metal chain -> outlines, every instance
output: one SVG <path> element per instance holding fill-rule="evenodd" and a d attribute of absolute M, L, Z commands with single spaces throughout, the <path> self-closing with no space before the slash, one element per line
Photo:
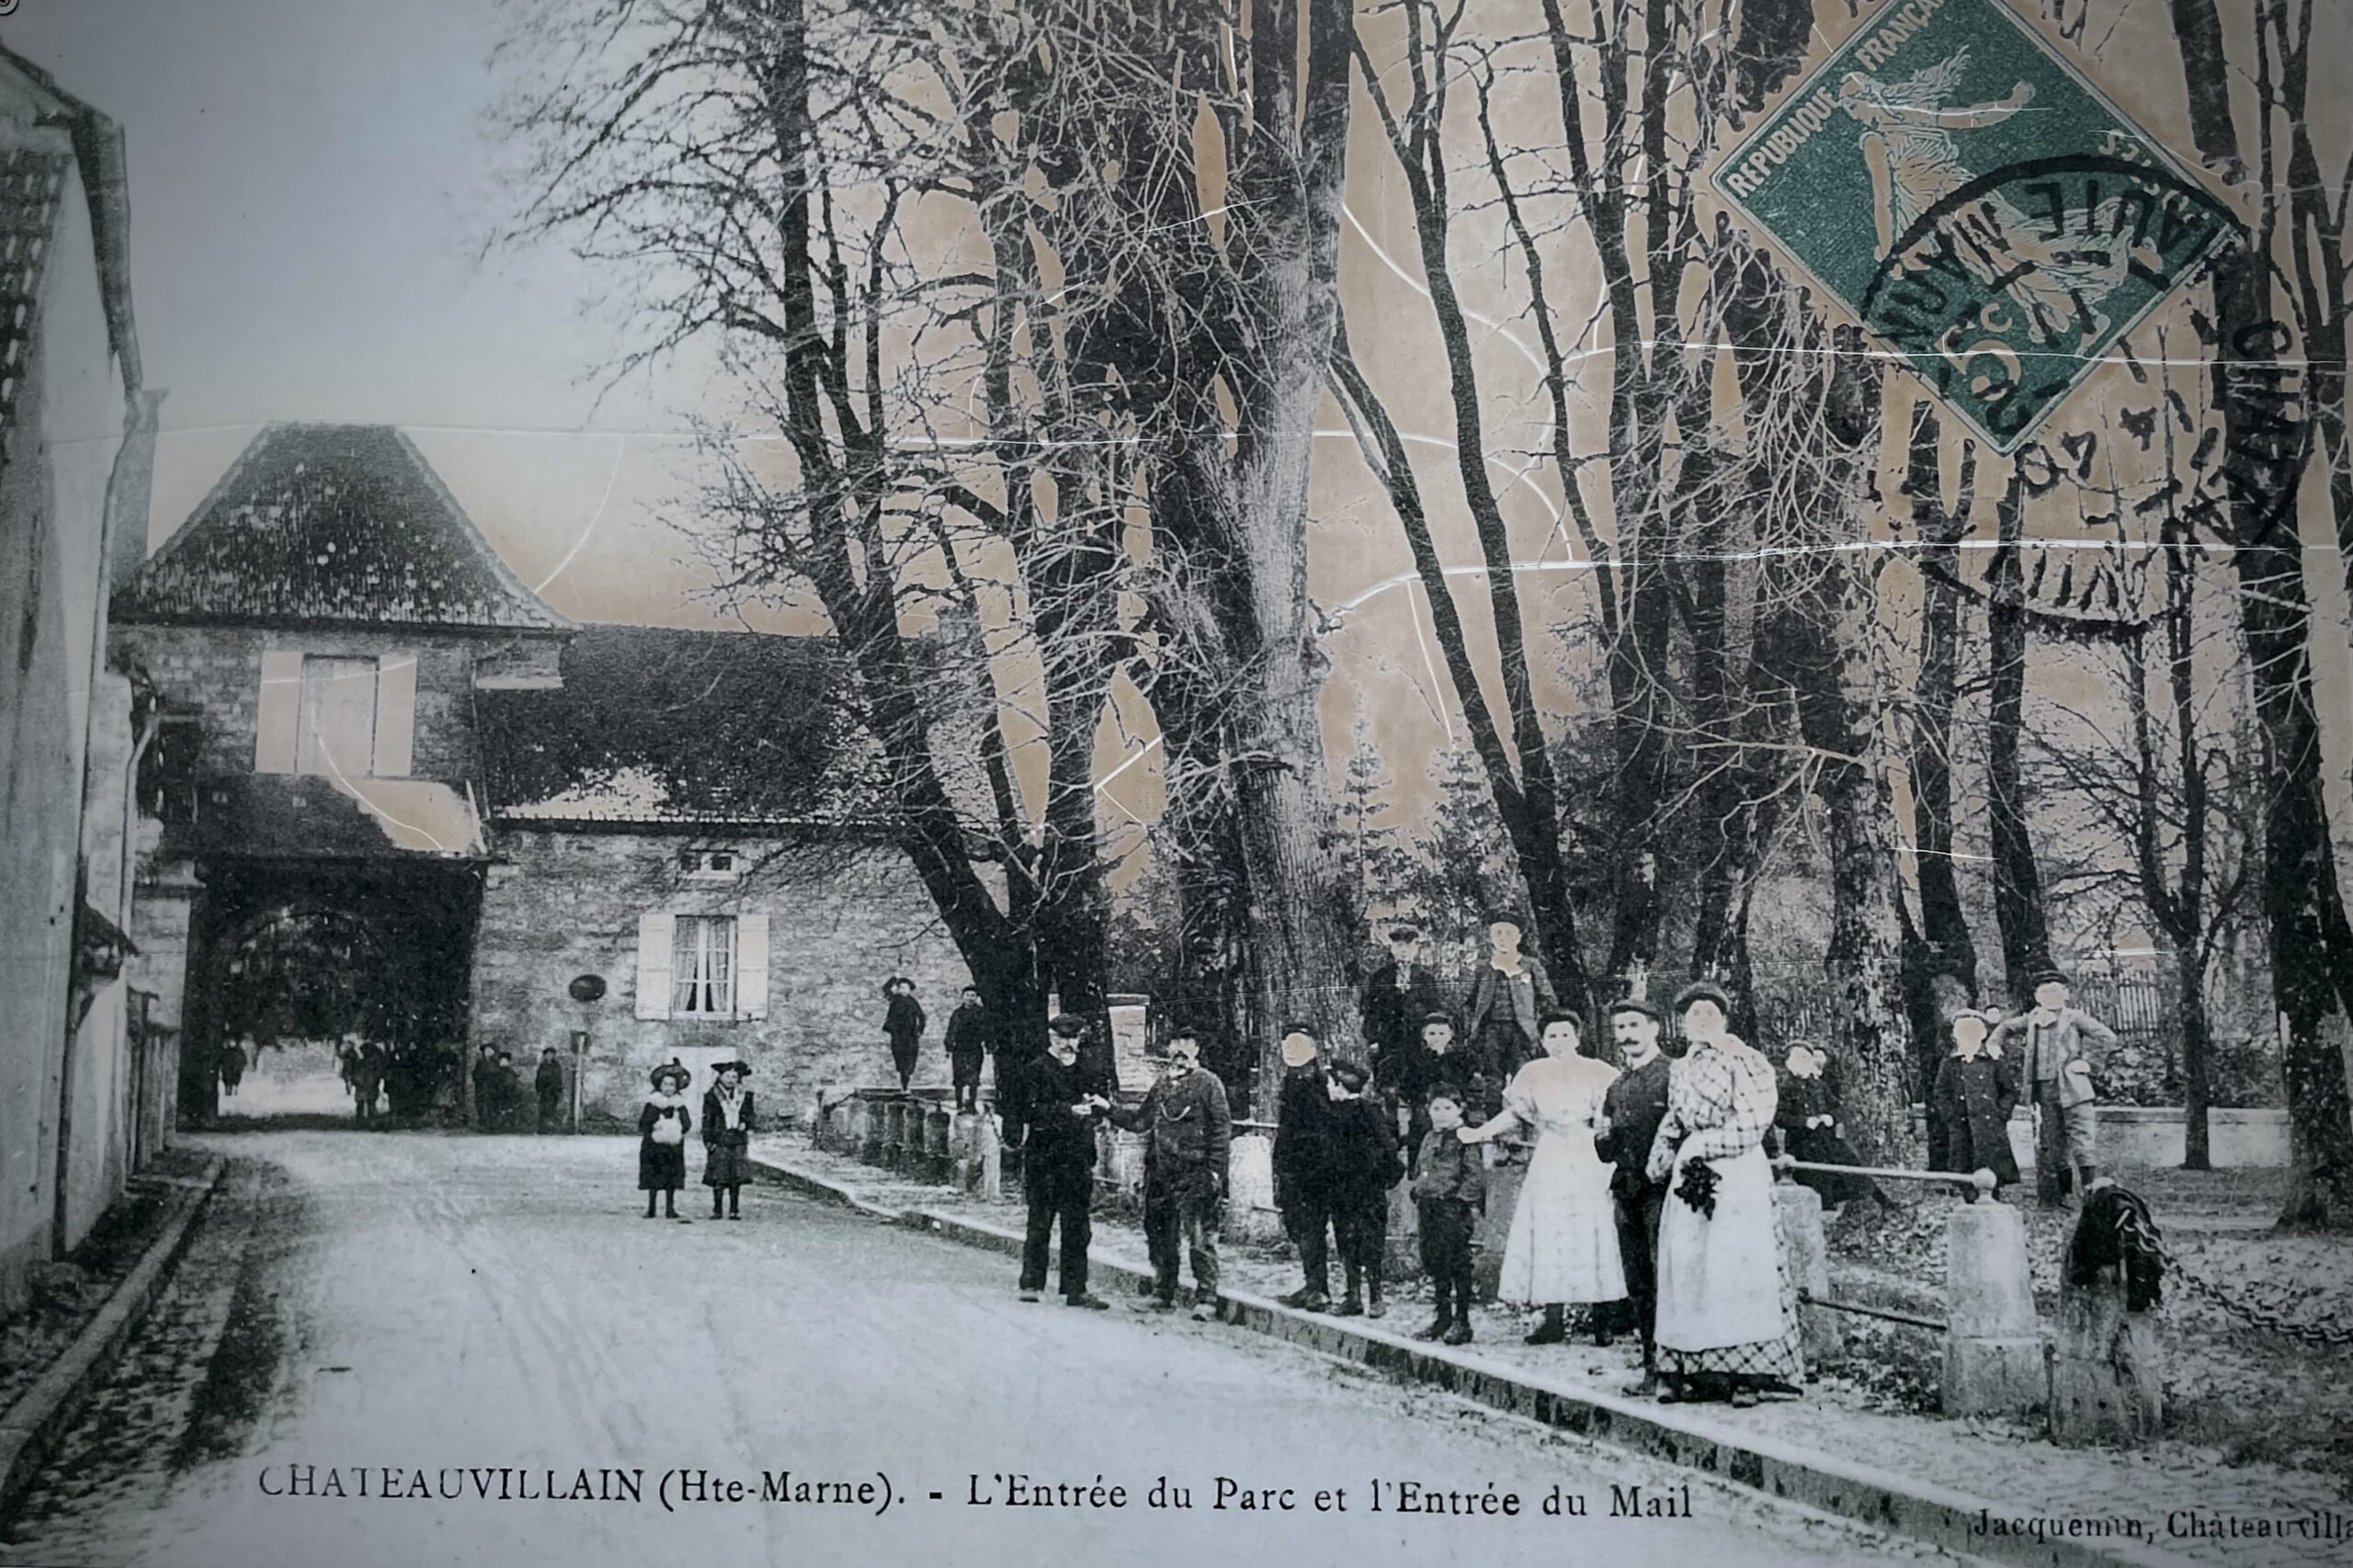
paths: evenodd
<path fill-rule="evenodd" d="M 2214 1281 L 2193 1269 L 2170 1252 L 2152 1230 L 2144 1229 L 2137 1213 L 2127 1208 L 2119 1210 L 2117 1226 L 2152 1251 L 2173 1277 L 2193 1292 L 2222 1309 L 2225 1313 L 2255 1327 L 2309 1345 L 2329 1347 L 2353 1346 L 2353 1324 L 2342 1321 L 2333 1324 L 2302 1323 L 2259 1303 L 2234 1299 Z"/>

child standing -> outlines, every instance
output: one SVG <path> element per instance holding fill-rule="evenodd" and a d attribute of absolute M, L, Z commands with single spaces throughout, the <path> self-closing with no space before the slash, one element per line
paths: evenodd
<path fill-rule="evenodd" d="M 1433 1089 L 1424 1109 L 1430 1130 L 1422 1138 L 1411 1195 L 1416 1202 L 1422 1261 L 1435 1289 L 1436 1316 L 1415 1337 L 1460 1346 L 1472 1339 L 1468 1314 L 1472 1297 L 1472 1240 L 1477 1214 L 1483 1210 L 1487 1185 L 1481 1151 L 1461 1141 L 1463 1091 L 1449 1085 Z"/>
<path fill-rule="evenodd" d="M 681 1220 L 676 1209 L 676 1193 L 685 1184 L 685 1138 L 693 1122 L 684 1096 L 692 1076 L 683 1065 L 675 1061 L 656 1068 L 651 1075 L 653 1090 L 642 1108 L 640 1117 L 639 1187 L 647 1194 L 646 1219 L 654 1218 L 657 1194 L 665 1206 L 667 1219 Z"/>
<path fill-rule="evenodd" d="M 1385 1312 L 1381 1277 L 1387 1218 L 1387 1194 L 1404 1174 L 1392 1125 L 1380 1105 L 1364 1097 L 1369 1074 L 1355 1063 L 1342 1062 L 1332 1067 L 1327 1082 L 1331 1104 L 1324 1152 L 1324 1181 L 1331 1206 L 1333 1228 L 1345 1272 L 1345 1295 L 1333 1314 L 1382 1316 Z"/>
<path fill-rule="evenodd" d="M 750 1069 L 740 1060 L 714 1065 L 714 1083 L 703 1097 L 703 1138 L 707 1152 L 702 1181 L 711 1189 L 713 1221 L 721 1219 L 723 1195 L 729 1221 L 740 1221 L 740 1191 L 748 1172 L 748 1137 L 756 1130 L 754 1096 L 742 1085 Z"/>
<path fill-rule="evenodd" d="M 899 975 L 887 982 L 883 993 L 887 1004 L 884 1028 L 903 1094 L 908 1089 L 918 1062 L 921 1038 L 927 1021 L 925 1012 L 916 1000 L 913 980 Z"/>
<path fill-rule="evenodd" d="M 1964 1009 L 1954 1016 L 1949 1026 L 1954 1043 L 1954 1052 L 1940 1063 L 1931 1094 L 1944 1138 L 1943 1156 L 1936 1167 L 1966 1174 L 1984 1168 L 1992 1172 L 1998 1186 L 2021 1179 L 2006 1131 L 2021 1095 L 2017 1070 L 1989 1034 L 1989 1019 L 1982 1013 Z M 1979 1190 L 1972 1187 L 1966 1191 L 1966 1200 L 1976 1201 Z"/>

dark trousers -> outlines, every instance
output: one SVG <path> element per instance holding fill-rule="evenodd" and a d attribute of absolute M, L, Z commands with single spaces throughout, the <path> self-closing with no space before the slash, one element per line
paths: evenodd
<path fill-rule="evenodd" d="M 1049 1246 L 1057 1220 L 1061 1227 L 1059 1278 L 1062 1294 L 1073 1298 L 1086 1294 L 1088 1279 L 1088 1249 L 1091 1239 L 1090 1206 L 1094 1178 L 1092 1169 L 1083 1165 L 1039 1157 L 1033 1150 L 1025 1183 L 1028 1211 L 1020 1284 L 1022 1290 L 1042 1290 L 1046 1280 Z"/>
<path fill-rule="evenodd" d="M 538 1131 L 542 1133 L 560 1132 L 563 1118 L 563 1108 L 560 1094 L 541 1093 L 538 1098 Z"/>
<path fill-rule="evenodd" d="M 1437 1315 L 1442 1322 L 1466 1318 L 1473 1299 L 1472 1252 L 1475 1216 L 1470 1205 L 1459 1199 L 1432 1199 L 1417 1203 L 1420 1250 L 1424 1269 L 1434 1284 Z"/>
<path fill-rule="evenodd" d="M 1385 1192 L 1378 1190 L 1369 1193 L 1349 1192 L 1336 1196 L 1331 1211 L 1336 1244 L 1351 1290 L 1368 1274 L 1377 1284 L 1385 1255 L 1387 1208 Z"/>
<path fill-rule="evenodd" d="M 1165 1174 L 1156 1167 L 1147 1175 L 1144 1189 L 1143 1223 L 1157 1295 L 1173 1298 L 1178 1285 L 1180 1252 L 1188 1251 L 1195 1287 L 1203 1300 L 1213 1298 L 1218 1289 L 1220 1271 L 1218 1250 L 1221 1204 L 1211 1172 L 1199 1165 Z"/>
<path fill-rule="evenodd" d="M 979 1107 L 979 1089 L 983 1060 L 982 1053 L 974 1052 L 970 1054 L 955 1053 L 950 1054 L 951 1080 L 955 1092 L 955 1106 L 960 1110 L 977 1110 Z"/>
<path fill-rule="evenodd" d="M 1665 1186 L 1645 1183 L 1630 1190 L 1620 1186 L 1612 1194 L 1615 1221 L 1627 1292 L 1618 1314 L 1620 1329 L 1631 1328 L 1640 1335 L 1645 1368 L 1655 1365 L 1656 1253 L 1661 1220 L 1668 1193 Z"/>
<path fill-rule="evenodd" d="M 1336 1217 L 1327 1196 L 1312 1190 L 1287 1190 L 1280 1213 L 1287 1235 L 1298 1252 L 1307 1290 L 1315 1294 L 1329 1295 L 1329 1256 L 1326 1235 Z"/>
<path fill-rule="evenodd" d="M 894 1068 L 902 1082 L 902 1087 L 906 1086 L 916 1068 L 920 1047 L 920 1039 L 893 1037 L 891 1041 L 891 1052 Z"/>

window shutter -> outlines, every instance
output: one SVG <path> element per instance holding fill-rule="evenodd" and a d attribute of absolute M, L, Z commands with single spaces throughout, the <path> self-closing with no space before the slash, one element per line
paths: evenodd
<path fill-rule="evenodd" d="M 665 1019 L 670 1017 L 675 915 L 656 911 L 641 915 L 639 923 L 635 1006 L 635 1017 L 640 1019 Z"/>
<path fill-rule="evenodd" d="M 262 653 L 257 710 L 255 769 L 257 773 L 292 774 L 296 767 L 297 740 L 302 692 L 302 655 L 299 651 L 271 650 Z"/>
<path fill-rule="evenodd" d="M 745 1019 L 765 1019 L 768 1012 L 769 918 L 766 913 L 744 913 L 737 919 L 736 1015 Z"/>
<path fill-rule="evenodd" d="M 379 660 L 374 751 L 370 773 L 378 778 L 399 778 L 409 777 L 412 767 L 415 707 L 418 655 L 413 652 L 384 653 Z"/>

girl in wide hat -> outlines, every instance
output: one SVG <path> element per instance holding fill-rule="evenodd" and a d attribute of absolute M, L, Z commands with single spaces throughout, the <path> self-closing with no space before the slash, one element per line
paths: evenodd
<path fill-rule="evenodd" d="M 656 1194 L 660 1195 L 667 1218 L 680 1220 L 676 1208 L 676 1192 L 685 1185 L 684 1139 L 693 1124 L 684 1096 L 692 1080 L 689 1071 L 675 1060 L 654 1069 L 651 1075 L 652 1089 L 640 1114 L 639 1187 L 647 1194 L 646 1218 L 655 1218 Z"/>
<path fill-rule="evenodd" d="M 751 1069 L 740 1060 L 717 1063 L 712 1067 L 713 1083 L 703 1097 L 702 1134 L 707 1154 L 701 1181 L 711 1189 L 712 1220 L 721 1219 L 723 1196 L 729 1221 L 740 1220 L 740 1190 L 748 1176 L 748 1137 L 756 1130 L 754 1096 L 742 1084 Z"/>

